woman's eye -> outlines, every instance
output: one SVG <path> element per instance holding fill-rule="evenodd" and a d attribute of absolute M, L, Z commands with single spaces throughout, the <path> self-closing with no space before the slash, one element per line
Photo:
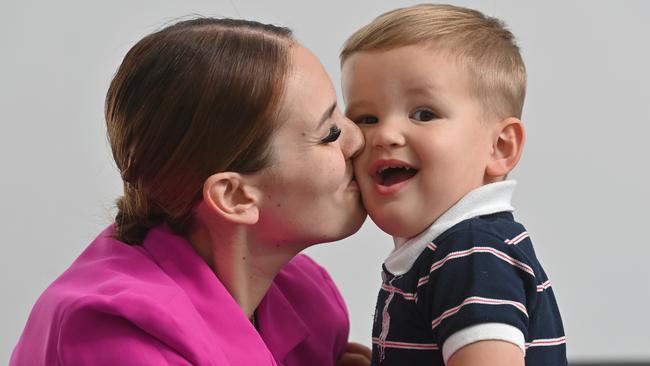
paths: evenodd
<path fill-rule="evenodd" d="M 438 118 L 438 117 L 435 113 L 430 110 L 424 109 L 423 109 L 415 111 L 410 118 L 415 120 L 424 122 L 433 120 L 434 119 Z"/>
<path fill-rule="evenodd" d="M 338 126 L 334 125 L 332 126 L 331 126 L 329 130 L 329 134 L 324 138 L 320 141 L 323 143 L 330 143 L 336 141 L 339 137 L 341 133 L 341 129 Z"/>
<path fill-rule="evenodd" d="M 378 122 L 378 118 L 373 116 L 368 116 L 362 116 L 354 119 L 354 122 L 357 124 L 373 124 Z"/>

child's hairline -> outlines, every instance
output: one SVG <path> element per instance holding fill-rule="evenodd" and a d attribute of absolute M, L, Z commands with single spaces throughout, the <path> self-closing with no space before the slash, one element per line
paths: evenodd
<path fill-rule="evenodd" d="M 420 45 L 437 50 L 444 51 L 449 55 L 456 57 L 456 61 L 469 72 L 468 78 L 475 85 L 470 85 L 480 102 L 484 103 L 486 108 L 505 118 L 510 116 L 521 118 L 526 90 L 526 69 L 516 38 L 501 19 L 487 15 L 475 9 L 446 4 L 420 4 L 392 10 L 380 15 L 350 35 L 344 43 L 340 52 L 340 65 L 357 52 L 370 51 L 383 51 L 413 45 Z"/>

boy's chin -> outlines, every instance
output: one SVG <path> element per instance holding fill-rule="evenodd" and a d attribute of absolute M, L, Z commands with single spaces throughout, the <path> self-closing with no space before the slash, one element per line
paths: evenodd
<path fill-rule="evenodd" d="M 398 217 L 397 215 L 389 217 L 381 217 L 368 213 L 373 222 L 384 232 L 392 236 L 406 239 L 414 237 L 426 229 L 430 225 L 413 225 L 413 223 L 408 224 L 402 217 Z"/>

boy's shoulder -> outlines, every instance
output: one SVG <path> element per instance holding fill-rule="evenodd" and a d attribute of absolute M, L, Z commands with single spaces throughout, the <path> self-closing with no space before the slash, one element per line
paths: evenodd
<path fill-rule="evenodd" d="M 542 270 L 537 258 L 528 232 L 524 226 L 515 220 L 512 212 L 504 211 L 471 218 L 462 221 L 449 228 L 433 240 L 421 254 L 414 264 L 412 270 L 420 275 L 433 273 L 432 268 L 444 267 L 447 262 L 451 261 L 458 262 L 465 262 L 464 258 L 475 257 L 475 254 L 484 253 L 493 255 L 488 257 L 500 258 L 508 262 L 513 262 L 533 276 Z M 479 264 L 475 258 L 467 262 L 473 266 Z M 499 259 L 496 263 L 502 263 Z M 450 268 L 458 268 L 457 265 Z"/>
<path fill-rule="evenodd" d="M 514 242 L 520 242 L 520 235 L 526 231 L 525 227 L 520 223 L 515 220 L 512 212 L 505 211 L 479 216 L 467 219 L 460 222 L 451 227 L 440 235 L 434 241 L 440 243 L 453 241 L 469 237 L 476 238 L 482 238 L 490 240 L 497 240 L 506 244 Z"/>

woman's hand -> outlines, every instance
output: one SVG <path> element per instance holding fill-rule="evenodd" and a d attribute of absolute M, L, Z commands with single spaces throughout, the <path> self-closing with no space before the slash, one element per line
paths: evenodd
<path fill-rule="evenodd" d="M 343 355 L 339 359 L 336 364 L 336 366 L 369 366 L 371 362 L 371 349 L 359 343 L 349 342 L 347 347 Z"/>

